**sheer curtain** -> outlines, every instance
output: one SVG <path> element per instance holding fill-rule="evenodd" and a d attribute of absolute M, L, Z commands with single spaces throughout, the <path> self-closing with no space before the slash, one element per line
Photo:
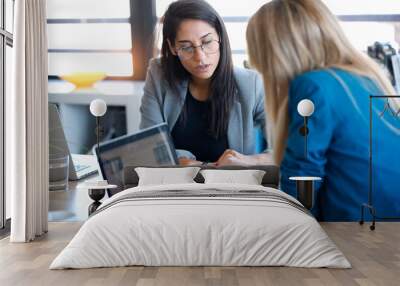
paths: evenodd
<path fill-rule="evenodd" d="M 11 233 L 10 242 L 28 242 L 48 231 L 48 225 L 48 127 L 47 56 L 46 7 L 46 0 L 20 0 L 15 2 L 14 37 L 13 60 L 14 64 L 12 90 L 11 97 L 6 99 L 6 163 L 6 187 L 11 189 Z"/>

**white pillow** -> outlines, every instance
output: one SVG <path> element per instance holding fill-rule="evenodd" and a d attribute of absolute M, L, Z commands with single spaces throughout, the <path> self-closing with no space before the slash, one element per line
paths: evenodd
<path fill-rule="evenodd" d="M 200 171 L 201 175 L 205 178 L 205 184 L 212 183 L 229 183 L 242 184 L 257 185 L 261 185 L 264 176 L 266 172 L 261 170 L 220 170 L 209 169 Z"/>
<path fill-rule="evenodd" d="M 139 179 L 138 186 L 158 185 L 173 184 L 195 183 L 194 179 L 201 168 L 197 167 L 172 168 L 154 168 L 138 167 L 134 169 L 138 175 Z"/>

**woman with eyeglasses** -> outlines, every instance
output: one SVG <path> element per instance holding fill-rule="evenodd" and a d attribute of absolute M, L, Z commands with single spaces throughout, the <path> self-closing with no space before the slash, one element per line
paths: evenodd
<path fill-rule="evenodd" d="M 265 131 L 264 94 L 261 79 L 254 71 L 233 67 L 231 51 L 227 33 L 222 19 L 207 2 L 199 0 L 181 0 L 171 3 L 163 17 L 163 38 L 160 59 L 152 60 L 148 72 L 142 100 L 140 128 L 146 128 L 162 122 L 168 122 L 174 144 L 178 152 L 180 164 L 185 165 L 212 163 L 219 165 L 250 165 L 268 163 L 269 158 L 267 153 L 255 154 L 255 127 Z"/>
<path fill-rule="evenodd" d="M 355 49 L 345 35 L 337 19 L 321 0 L 274 0 L 264 5 L 251 17 L 247 29 L 247 39 L 250 62 L 263 76 L 266 90 L 266 106 L 270 121 L 274 127 L 274 157 L 281 170 L 281 189 L 296 197 L 296 184 L 288 178 L 292 176 L 315 176 L 323 178 L 322 183 L 316 185 L 314 214 L 319 220 L 332 221 L 360 220 L 361 215 L 360 210 L 361 204 L 368 202 L 369 178 L 369 153 L 370 103 L 372 108 L 373 132 L 372 144 L 374 172 L 370 178 L 374 191 L 373 200 L 378 216 L 400 217 L 400 195 L 399 188 L 400 166 L 400 120 L 393 115 L 400 110 L 399 102 L 394 100 L 389 102 L 382 99 L 370 99 L 370 95 L 388 95 L 396 93 L 381 68 L 365 55 Z M 300 131 L 304 121 L 297 111 L 298 103 L 305 98 L 314 102 L 315 110 L 308 122 L 308 149 L 306 155 L 304 149 L 304 137 Z"/>

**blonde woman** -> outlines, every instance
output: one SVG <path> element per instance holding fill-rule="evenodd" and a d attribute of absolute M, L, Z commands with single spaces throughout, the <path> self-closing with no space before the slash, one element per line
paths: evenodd
<path fill-rule="evenodd" d="M 250 63 L 262 74 L 266 93 L 266 111 L 274 128 L 274 159 L 281 169 L 281 189 L 295 196 L 295 184 L 288 179 L 290 176 L 309 175 L 323 177 L 322 183 L 317 186 L 314 213 L 319 220 L 335 221 L 358 220 L 360 216 L 360 205 L 367 200 L 368 189 L 369 139 L 369 94 L 394 94 L 394 90 L 384 74 L 376 64 L 354 48 L 344 34 L 336 18 L 320 0 L 274 0 L 262 6 L 250 20 L 247 30 L 247 38 Z M 400 193 L 399 188 L 400 168 L 400 121 L 387 114 L 379 119 L 379 111 L 384 109 L 386 100 L 373 100 L 375 138 L 373 144 L 375 152 L 374 163 L 374 203 L 380 216 L 392 216 L 400 214 Z M 309 121 L 308 158 L 304 155 L 304 138 L 299 132 L 304 120 L 297 112 L 297 105 L 303 98 L 314 101 L 315 111 Z M 392 101 L 390 107 L 394 109 L 399 107 Z"/>

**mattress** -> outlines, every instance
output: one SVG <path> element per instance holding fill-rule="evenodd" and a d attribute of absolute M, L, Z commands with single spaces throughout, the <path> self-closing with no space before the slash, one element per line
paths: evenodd
<path fill-rule="evenodd" d="M 311 214 L 294 198 L 276 189 L 262 186 L 231 184 L 202 184 L 194 183 L 159 186 L 140 186 L 125 190 L 106 200 L 101 206 L 84 224 L 72 240 L 50 265 L 50 269 L 109 267 L 140 265 L 149 266 L 277 266 L 351 268 L 350 264 L 343 254 L 331 240 Z"/>

